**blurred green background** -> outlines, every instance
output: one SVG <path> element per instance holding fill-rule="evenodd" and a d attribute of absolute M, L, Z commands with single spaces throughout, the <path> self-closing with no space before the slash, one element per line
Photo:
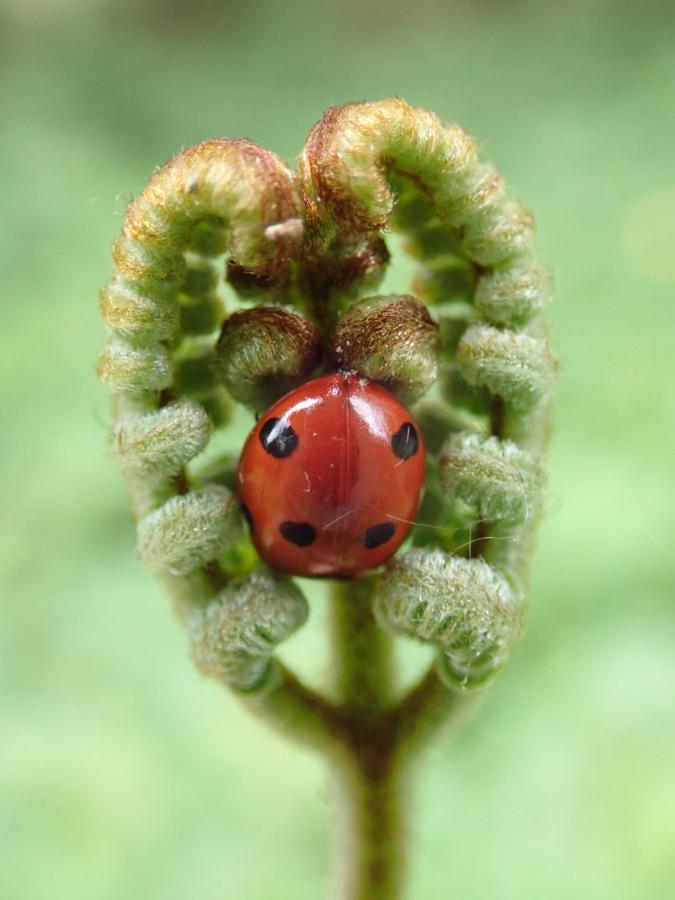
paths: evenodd
<path fill-rule="evenodd" d="M 95 356 L 104 339 L 95 293 L 110 273 L 109 251 L 126 204 L 157 166 L 182 147 L 215 135 L 247 136 L 292 160 L 312 125 L 331 103 L 399 95 L 471 130 L 538 217 L 541 257 L 555 265 L 558 297 L 551 316 L 562 367 L 550 468 L 550 495 L 532 576 L 530 630 L 479 715 L 460 734 L 437 743 L 418 782 L 412 898 L 489 900 L 673 898 L 675 870 L 675 619 L 672 540 L 673 330 L 675 315 L 675 7 L 670 3 L 571 2 L 567 4 L 479 2 L 210 3 L 79 0 L 3 0 L 0 4 L 1 218 L 0 445 L 0 896 L 5 900 L 183 900 L 314 900 L 322 896 L 329 851 L 330 784 L 320 762 L 254 722 L 225 691 L 198 678 L 189 661 L 186 640 L 156 583 L 137 563 L 124 490 L 105 442 L 109 399 L 92 375 Z M 321 597 L 314 594 L 312 622 L 287 650 L 303 672 L 322 673 Z M 404 286 L 395 268 L 387 285 Z"/>

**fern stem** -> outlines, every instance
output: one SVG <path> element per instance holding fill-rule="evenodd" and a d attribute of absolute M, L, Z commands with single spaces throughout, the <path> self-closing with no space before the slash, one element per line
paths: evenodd
<path fill-rule="evenodd" d="M 363 755 L 352 753 L 344 756 L 336 768 L 337 810 L 336 836 L 332 900 L 395 900 L 402 898 L 408 858 L 406 773 L 395 753 L 381 751 L 373 754 L 371 745 L 363 748 Z"/>
<path fill-rule="evenodd" d="M 394 721 L 386 712 L 394 690 L 393 639 L 376 624 L 372 608 L 374 582 L 370 579 L 339 583 L 332 589 L 331 638 L 334 660 L 335 686 L 346 717 L 341 748 L 334 760 L 338 816 L 334 869 L 334 900 L 394 900 L 401 895 L 407 850 L 405 835 L 405 797 L 403 768 L 396 750 L 396 731 L 391 727 Z"/>

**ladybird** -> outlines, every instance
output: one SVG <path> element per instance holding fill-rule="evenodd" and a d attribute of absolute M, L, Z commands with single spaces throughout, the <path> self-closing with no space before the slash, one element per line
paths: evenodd
<path fill-rule="evenodd" d="M 380 565 L 396 551 L 411 529 L 418 508 L 425 469 L 425 450 L 420 430 L 405 407 L 383 387 L 353 374 L 333 373 L 311 381 L 285 395 L 260 417 L 244 445 L 236 476 L 238 496 L 260 557 L 274 567 L 302 576 L 353 576 Z"/>

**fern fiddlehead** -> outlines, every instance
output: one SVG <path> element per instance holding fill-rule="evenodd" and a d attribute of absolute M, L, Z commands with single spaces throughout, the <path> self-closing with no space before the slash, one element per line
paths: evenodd
<path fill-rule="evenodd" d="M 543 465 L 555 364 L 542 320 L 552 293 L 550 275 L 534 256 L 532 215 L 508 196 L 498 171 L 480 160 L 474 140 L 456 126 L 444 126 L 430 113 L 390 99 L 329 109 L 307 140 L 296 174 L 272 154 L 247 141 L 216 139 L 188 149 L 160 169 L 127 211 L 123 231 L 114 249 L 114 278 L 101 294 L 101 308 L 110 339 L 99 360 L 99 375 L 113 393 L 113 447 L 122 465 L 138 527 L 139 554 L 165 583 L 190 631 L 197 666 L 238 692 L 252 710 L 327 753 L 339 773 L 346 830 L 338 867 L 339 896 L 361 899 L 399 897 L 404 874 L 403 793 L 413 751 L 494 677 L 522 632 L 527 569 L 544 492 Z M 275 648 L 306 621 L 308 605 L 295 581 L 250 558 L 242 573 L 230 564 L 233 551 L 242 540 L 242 515 L 232 491 L 231 466 L 199 475 L 191 463 L 225 424 L 235 400 L 258 412 L 321 367 L 349 369 L 382 384 L 414 407 L 430 451 L 426 495 L 410 545 L 377 573 L 334 587 L 332 628 L 335 685 L 328 694 L 304 685 L 274 657 Z M 391 656 L 391 633 L 412 637 L 434 649 L 434 661 L 420 682 L 400 692 Z M 417 266 L 409 296 L 375 294 L 389 260 L 385 229 L 398 231 Z M 241 303 L 225 311 L 218 288 L 218 257 L 227 255 L 226 278 Z"/>

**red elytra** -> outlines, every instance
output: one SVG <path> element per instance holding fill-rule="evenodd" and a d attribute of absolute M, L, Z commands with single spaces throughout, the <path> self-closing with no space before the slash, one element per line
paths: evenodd
<path fill-rule="evenodd" d="M 418 509 L 425 468 L 425 453 L 421 432 L 404 406 L 383 387 L 354 375 L 338 373 L 317 378 L 284 396 L 260 418 L 244 445 L 237 473 L 238 496 L 250 524 L 253 541 L 261 557 L 271 565 L 293 574 L 309 576 L 352 576 L 373 568 L 388 560 L 408 534 Z"/>

